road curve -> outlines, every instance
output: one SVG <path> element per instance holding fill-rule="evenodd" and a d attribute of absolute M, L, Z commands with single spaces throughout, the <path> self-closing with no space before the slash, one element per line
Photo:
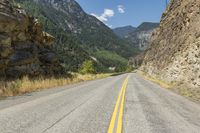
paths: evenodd
<path fill-rule="evenodd" d="M 122 107 L 123 111 L 122 130 L 125 133 L 200 133 L 200 105 L 192 102 L 180 96 L 160 87 L 155 84 L 145 80 L 135 73 L 131 73 L 98 80 L 81 83 L 75 85 L 65 86 L 43 91 L 6 99 L 0 101 L 0 133 L 107 133 L 116 104 L 117 100 L 121 91 L 122 91 L 122 98 L 124 93 L 124 103 Z M 127 84 L 122 86 L 124 83 L 127 76 L 129 77 Z M 121 111 L 118 111 L 118 116 Z M 115 123 L 114 127 L 117 128 Z M 113 130 L 115 133 L 116 129 Z"/>

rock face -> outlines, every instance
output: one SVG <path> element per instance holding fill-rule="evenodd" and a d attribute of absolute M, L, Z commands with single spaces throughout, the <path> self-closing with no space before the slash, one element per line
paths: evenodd
<path fill-rule="evenodd" d="M 7 76 L 14 77 L 19 77 L 23 75 L 31 75 L 31 76 L 43 74 L 50 74 L 59 73 L 61 68 L 59 64 L 59 61 L 55 53 L 51 49 L 52 45 L 55 41 L 54 37 L 42 31 L 43 28 L 41 24 L 35 19 L 26 14 L 26 13 L 23 9 L 13 6 L 11 2 L 7 0 L 1 0 L 0 3 L 0 76 L 3 77 Z"/>
<path fill-rule="evenodd" d="M 200 88 L 200 0 L 172 0 L 166 11 L 163 15 L 161 21 L 160 28 L 155 32 L 153 34 L 151 42 L 151 47 L 147 52 L 141 69 L 149 74 L 157 76 L 160 78 L 169 82 L 176 82 L 188 85 L 188 87 L 193 88 Z"/>
<path fill-rule="evenodd" d="M 138 68 L 142 65 L 146 52 L 147 51 L 144 51 L 142 52 L 136 56 L 133 57 L 129 59 L 129 65 L 133 66 L 134 68 Z"/>
<path fill-rule="evenodd" d="M 128 34 L 126 38 L 130 40 L 132 40 L 130 41 L 134 44 L 132 45 L 136 45 L 140 50 L 145 51 L 149 46 L 150 39 L 153 32 L 159 25 L 159 23 L 143 22 L 145 23 L 143 23 L 136 28 L 135 30 Z"/>

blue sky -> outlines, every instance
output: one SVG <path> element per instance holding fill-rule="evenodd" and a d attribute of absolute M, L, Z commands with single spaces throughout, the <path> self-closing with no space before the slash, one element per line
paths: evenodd
<path fill-rule="evenodd" d="M 162 14 L 165 9 L 165 0 L 76 0 L 87 13 L 95 16 L 108 25 L 113 28 L 128 25 L 137 26 L 143 22 L 159 22 Z"/>

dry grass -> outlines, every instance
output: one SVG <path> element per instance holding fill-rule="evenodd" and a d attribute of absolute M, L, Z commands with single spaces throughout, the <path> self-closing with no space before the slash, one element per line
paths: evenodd
<path fill-rule="evenodd" d="M 30 79 L 26 76 L 21 79 L 10 81 L 4 82 L 6 81 L 0 81 L 0 96 L 11 96 L 18 95 L 26 93 L 50 88 L 54 87 L 61 86 L 69 84 L 77 83 L 79 82 L 91 80 L 103 78 L 110 76 L 112 74 L 94 74 L 96 75 L 90 74 L 83 75 L 79 74 L 73 74 L 72 78 L 67 78 L 63 77 L 55 78 L 56 77 L 46 78 L 42 77 L 35 79 Z"/>
<path fill-rule="evenodd" d="M 183 96 L 199 103 L 200 101 L 200 88 L 192 88 L 188 87 L 185 85 L 181 85 L 183 84 L 179 85 L 176 85 L 175 88 L 174 86 L 172 90 L 177 93 Z"/>
<path fill-rule="evenodd" d="M 159 85 L 164 88 L 171 89 L 173 85 L 166 82 L 157 78 L 151 76 L 144 73 L 144 72 L 139 71 L 136 73 L 138 73 L 144 78 L 147 80 L 151 81 Z"/>
<path fill-rule="evenodd" d="M 159 79 L 146 74 L 143 72 L 139 71 L 136 73 L 138 73 L 143 77 L 148 80 L 153 82 L 159 85 L 164 88 L 169 89 L 174 92 L 191 100 L 199 103 L 200 101 L 200 89 L 198 88 L 191 88 L 186 85 L 178 83 L 168 83 Z"/>

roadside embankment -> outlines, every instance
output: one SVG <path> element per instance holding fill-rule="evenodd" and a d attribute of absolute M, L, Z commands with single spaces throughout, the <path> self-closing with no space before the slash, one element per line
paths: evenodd
<path fill-rule="evenodd" d="M 43 77 L 32 79 L 31 79 L 26 76 L 20 79 L 9 81 L 0 81 L 0 97 L 12 96 L 19 95 L 31 92 L 38 91 L 44 89 L 48 89 L 54 87 L 66 85 L 86 81 L 103 78 L 113 75 L 111 74 L 87 74 L 83 75 L 75 73 L 70 77 L 54 77 L 46 78 L 48 77 Z"/>
<path fill-rule="evenodd" d="M 141 76 L 147 80 L 151 81 L 159 85 L 164 88 L 168 89 L 174 92 L 191 100 L 196 102 L 200 103 L 200 88 L 191 88 L 183 84 L 174 82 L 172 83 L 167 82 L 162 80 L 157 77 L 155 77 L 141 71 L 137 71 L 137 73 L 141 75 Z"/>

